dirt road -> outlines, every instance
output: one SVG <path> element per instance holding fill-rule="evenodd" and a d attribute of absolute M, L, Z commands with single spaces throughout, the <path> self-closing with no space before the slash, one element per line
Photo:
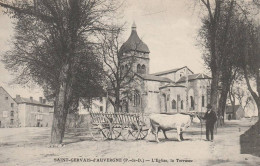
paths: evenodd
<path fill-rule="evenodd" d="M 203 135 L 201 138 L 201 130 L 199 126 L 194 126 L 188 129 L 184 136 L 184 141 L 178 143 L 175 132 L 168 133 L 169 140 L 165 140 L 162 133 L 159 133 L 160 143 L 155 143 L 153 135 L 149 135 L 145 140 L 137 141 L 127 141 L 117 140 L 98 142 L 92 140 L 89 136 L 77 137 L 67 135 L 64 141 L 66 143 L 65 147 L 57 148 L 48 148 L 50 128 L 0 128 L 0 166 L 24 166 L 30 165 L 34 166 L 38 165 L 42 166 L 55 165 L 139 165 L 199 165 L 260 165 L 260 158 L 247 154 L 240 154 L 239 136 L 247 130 L 254 122 L 245 119 L 240 121 L 232 121 L 226 122 L 226 126 L 218 129 L 214 142 L 205 141 L 205 126 L 203 129 Z"/>

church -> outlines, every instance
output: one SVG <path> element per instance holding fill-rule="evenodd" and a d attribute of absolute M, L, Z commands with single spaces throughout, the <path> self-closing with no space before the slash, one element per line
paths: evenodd
<path fill-rule="evenodd" d="M 121 70 L 125 70 L 131 65 L 131 69 L 134 74 L 133 81 L 130 82 L 127 88 L 131 90 L 124 94 L 124 90 L 122 90 L 121 107 L 121 112 L 134 113 L 163 113 L 186 112 L 188 111 L 205 112 L 207 103 L 209 103 L 211 78 L 209 76 L 199 73 L 194 75 L 193 71 L 186 66 L 156 73 L 150 73 L 150 52 L 149 48 L 140 38 L 137 33 L 137 29 L 135 23 L 132 26 L 131 34 L 127 41 L 121 46 L 120 51 L 122 54 Z M 103 100 L 98 99 L 92 107 L 91 111 L 102 111 L 113 112 L 113 106 L 105 104 L 99 101 L 107 102 L 105 96 Z M 134 56 L 135 61 L 129 62 L 129 58 Z"/>

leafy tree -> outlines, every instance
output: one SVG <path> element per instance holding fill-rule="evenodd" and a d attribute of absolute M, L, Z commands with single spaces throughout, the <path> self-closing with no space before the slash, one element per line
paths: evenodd
<path fill-rule="evenodd" d="M 199 33 L 201 40 L 201 44 L 204 49 L 204 59 L 206 64 L 210 69 L 212 74 L 211 89 L 210 102 L 213 107 L 213 110 L 217 112 L 218 110 L 218 95 L 219 85 L 221 80 L 225 80 L 229 77 L 232 72 L 232 68 L 227 68 L 230 64 L 223 65 L 223 63 L 227 63 L 231 62 L 224 57 L 227 57 L 229 47 L 227 47 L 229 40 L 230 25 L 231 19 L 233 13 L 234 5 L 234 0 L 229 1 L 217 0 L 213 1 L 205 0 L 201 0 L 202 5 L 206 8 L 207 14 L 202 20 L 203 24 Z M 227 91 L 225 95 L 224 93 L 220 103 L 226 102 L 227 95 Z M 224 90 L 229 89 L 227 85 Z M 225 72 L 222 71 L 225 70 Z"/>
<path fill-rule="evenodd" d="M 240 58 L 238 65 L 242 70 L 245 78 L 248 89 L 256 103 L 258 110 L 258 115 L 260 115 L 260 55 L 260 27 L 254 20 L 248 21 L 242 24 L 243 28 L 244 26 L 244 32 L 240 35 L 243 35 L 245 40 L 243 42 L 244 47 L 244 51 Z M 252 81 L 256 86 L 256 88 L 255 89 L 252 85 Z M 257 121 L 260 122 L 260 120 Z"/>
<path fill-rule="evenodd" d="M 0 5 L 5 8 L 10 17 L 15 19 L 15 33 L 12 50 L 5 55 L 4 60 L 6 68 L 18 73 L 17 79 L 19 83 L 25 83 L 29 80 L 32 80 L 39 85 L 44 88 L 45 94 L 54 99 L 54 113 L 53 124 L 51 134 L 51 143 L 58 144 L 62 142 L 64 136 L 64 132 L 67 114 L 70 108 L 77 103 L 78 99 L 81 95 L 88 95 L 85 90 L 91 90 L 94 85 L 97 85 L 99 73 L 97 69 L 100 67 L 98 59 L 96 55 L 93 33 L 105 29 L 104 19 L 115 9 L 114 1 L 96 0 L 36 0 L 32 1 L 28 0 L 15 0 L 11 3 L 1 0 Z"/>
<path fill-rule="evenodd" d="M 251 14 L 249 9 L 250 5 L 246 4 L 245 1 L 241 1 L 231 0 L 230 1 L 216 0 L 212 3 L 210 1 L 206 1 L 200 0 L 207 9 L 208 13 L 203 19 L 203 25 L 201 29 L 199 34 L 202 39 L 202 44 L 205 50 L 204 59 L 207 65 L 210 69 L 212 73 L 211 96 L 211 104 L 215 105 L 215 111 L 219 110 L 218 111 L 219 115 L 224 115 L 225 108 L 229 90 L 231 85 L 233 81 L 239 73 L 239 69 L 236 65 L 244 52 L 244 48 L 241 41 L 245 40 L 244 36 L 241 36 L 241 33 L 243 33 L 244 29 L 240 24 L 245 21 L 245 17 L 247 17 Z M 219 104 L 217 109 L 217 99 L 218 97 L 217 92 L 221 85 Z"/>

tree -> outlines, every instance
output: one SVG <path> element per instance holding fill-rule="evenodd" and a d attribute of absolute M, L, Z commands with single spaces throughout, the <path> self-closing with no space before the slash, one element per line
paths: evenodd
<path fill-rule="evenodd" d="M 79 90 L 77 88 L 81 79 L 82 70 L 87 71 L 93 76 L 92 59 L 95 58 L 95 48 L 93 45 L 93 33 L 104 29 L 104 18 L 115 9 L 114 1 L 96 0 L 48 0 L 40 1 L 36 0 L 32 1 L 28 0 L 24 0 L 20 1 L 16 0 L 11 3 L 1 0 L 0 5 L 8 10 L 6 11 L 11 17 L 16 19 L 15 28 L 15 33 L 12 50 L 7 53 L 3 60 L 6 64 L 6 68 L 19 73 L 17 80 L 21 83 L 25 83 L 30 79 L 45 89 L 45 92 L 54 98 L 54 113 L 53 124 L 51 134 L 51 143 L 58 144 L 62 142 L 64 136 L 64 132 L 67 114 L 73 103 L 78 101 Z M 82 80 L 93 85 L 94 80 L 87 77 Z M 80 68 L 84 66 L 86 68 Z"/>
<path fill-rule="evenodd" d="M 236 101 L 236 98 L 239 104 L 243 109 L 244 111 L 248 104 L 251 104 L 249 103 L 253 102 L 252 96 L 251 95 L 247 88 L 248 87 L 243 86 L 244 81 L 242 82 L 236 81 L 235 84 L 233 83 L 230 88 L 229 94 L 229 98 L 231 102 L 233 109 L 234 109 Z"/>
<path fill-rule="evenodd" d="M 203 46 L 205 51 L 204 60 L 211 70 L 212 74 L 211 95 L 211 104 L 217 105 L 216 100 L 217 96 L 218 86 L 221 85 L 220 95 L 218 107 L 218 115 L 224 116 L 224 113 L 229 90 L 230 90 L 230 86 L 238 73 L 238 68 L 236 64 L 244 48 L 240 43 L 245 39 L 239 34 L 243 33 L 244 28 L 240 26 L 240 22 L 244 22 L 243 18 L 249 15 L 248 4 L 246 4 L 242 1 L 238 1 L 232 0 L 229 1 L 215 0 L 215 4 L 211 5 L 210 1 L 205 1 L 201 0 L 206 7 L 209 14 L 203 19 L 203 25 L 199 34 L 202 39 Z M 214 96 L 212 100 L 212 95 Z"/>
<path fill-rule="evenodd" d="M 100 49 L 100 53 L 103 58 L 104 68 L 104 72 L 106 83 L 106 87 L 109 101 L 113 105 L 115 112 L 119 112 L 121 105 L 121 101 L 123 97 L 131 97 L 127 95 L 132 90 L 127 87 L 132 82 L 135 75 L 133 71 L 133 65 L 136 60 L 135 55 L 136 51 L 131 52 L 130 56 L 124 56 L 124 51 L 121 47 L 121 43 L 120 41 L 123 30 L 123 26 L 111 26 L 109 31 L 103 32 L 99 37 L 101 42 Z M 136 46 L 137 47 L 138 43 Z"/>
<path fill-rule="evenodd" d="M 212 75 L 211 88 L 210 103 L 213 107 L 213 111 L 217 112 L 218 108 L 217 104 L 218 102 L 218 91 L 221 72 L 221 55 L 219 52 L 217 44 L 217 38 L 220 36 L 219 33 L 221 18 L 221 13 L 224 3 L 224 1 L 220 0 L 216 0 L 212 3 L 208 0 L 199 0 L 206 9 L 207 13 L 206 17 L 204 17 L 202 21 L 203 21 L 202 31 L 200 31 L 199 35 L 201 36 L 204 49 L 205 53 L 204 58 L 206 63 L 209 67 L 211 71 Z M 229 6 L 230 7 L 230 11 L 227 16 L 226 23 L 227 23 L 225 29 L 227 30 L 229 27 L 229 19 L 231 15 L 230 13 L 232 12 L 233 6 L 234 1 L 232 0 Z M 227 40 L 223 40 L 224 43 Z"/>
<path fill-rule="evenodd" d="M 256 22 L 250 21 L 243 25 L 245 29 L 243 34 L 245 37 L 244 43 L 245 45 L 245 49 L 244 53 L 241 57 L 239 65 L 243 71 L 246 82 L 248 89 L 256 103 L 258 110 L 258 115 L 260 115 L 260 55 L 260 26 L 255 23 Z M 256 89 L 253 88 L 252 83 L 253 81 L 256 85 Z M 258 120 L 258 123 L 260 123 L 260 120 Z M 252 82 L 249 81 L 252 80 Z"/>

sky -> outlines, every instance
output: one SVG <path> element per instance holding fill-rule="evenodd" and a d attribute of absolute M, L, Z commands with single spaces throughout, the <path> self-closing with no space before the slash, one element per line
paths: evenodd
<path fill-rule="evenodd" d="M 197 32 L 201 25 L 199 13 L 195 11 L 191 0 L 125 0 L 122 14 L 123 18 L 122 19 L 126 24 L 126 30 L 123 35 L 123 39 L 126 41 L 130 35 L 132 22 L 135 22 L 137 27 L 137 32 L 140 38 L 148 45 L 150 52 L 150 73 L 158 72 L 184 66 L 188 66 L 194 73 L 205 73 L 206 71 L 202 58 L 202 51 L 197 45 Z M 0 64 L 0 86 L 4 87 L 10 94 L 13 98 L 17 93 L 24 97 L 28 97 L 32 96 L 35 98 L 42 96 L 42 90 L 35 85 L 23 86 L 10 84 L 13 78 L 10 72 L 6 71 L 1 61 Z M 10 19 L 2 13 L 0 7 L 0 54 L 2 54 L 10 48 L 10 43 L 13 33 L 13 26 Z"/>

